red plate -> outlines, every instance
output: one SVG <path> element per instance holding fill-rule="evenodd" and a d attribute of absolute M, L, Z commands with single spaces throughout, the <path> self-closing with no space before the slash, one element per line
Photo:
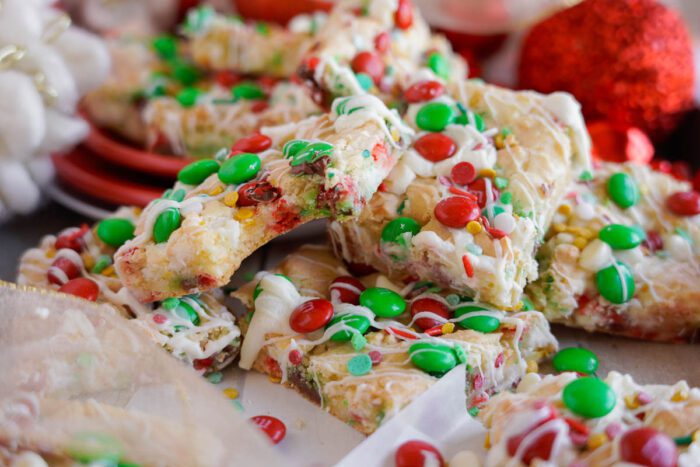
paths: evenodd
<path fill-rule="evenodd" d="M 167 177 L 174 180 L 181 169 L 194 160 L 170 155 L 164 155 L 143 150 L 130 145 L 91 124 L 91 130 L 83 145 L 91 149 L 95 156 L 119 166 L 158 176 Z"/>
<path fill-rule="evenodd" d="M 293 17 L 299 14 L 308 13 L 319 10 L 324 11 L 329 11 L 333 5 L 333 1 L 321 0 L 232 0 L 238 13 L 245 18 L 268 21 L 285 24 Z"/>
<path fill-rule="evenodd" d="M 52 155 L 52 159 L 55 166 L 58 178 L 75 190 L 99 200 L 117 205 L 126 205 L 145 206 L 152 200 L 161 196 L 164 188 L 148 185 L 140 180 L 135 181 L 127 174 L 121 174 L 118 169 L 101 164 L 95 154 L 83 147 L 79 147 L 65 155 Z"/>

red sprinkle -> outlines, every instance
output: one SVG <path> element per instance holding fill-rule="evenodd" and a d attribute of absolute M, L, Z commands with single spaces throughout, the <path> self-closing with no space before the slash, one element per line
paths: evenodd
<path fill-rule="evenodd" d="M 450 309 L 443 303 L 435 299 L 425 297 L 427 298 L 420 298 L 413 301 L 410 308 L 410 312 L 412 317 L 421 312 L 429 312 L 446 319 L 450 319 Z M 415 325 L 421 329 L 426 330 L 437 327 L 441 329 L 442 322 L 432 318 L 426 317 L 416 319 Z"/>
<path fill-rule="evenodd" d="M 163 324 L 167 322 L 168 320 L 166 316 L 160 313 L 155 313 L 152 318 L 155 323 L 159 324 Z"/>
<path fill-rule="evenodd" d="M 474 272 L 473 267 L 468 257 L 466 254 L 462 256 L 462 261 L 465 272 L 469 278 L 474 277 Z"/>
<path fill-rule="evenodd" d="M 453 156 L 457 150 L 457 146 L 453 140 L 448 136 L 442 133 L 428 133 L 416 140 L 414 144 L 414 149 L 424 158 L 435 163 L 449 158 Z"/>
<path fill-rule="evenodd" d="M 394 16 L 395 23 L 397 27 L 404 30 L 410 28 L 413 22 L 413 13 L 412 6 L 409 0 L 399 0 L 397 9 Z"/>
<path fill-rule="evenodd" d="M 383 330 L 389 334 L 396 335 L 394 336 L 400 337 L 411 340 L 414 340 L 418 338 L 416 334 L 400 329 L 392 327 L 388 327 Z"/>
<path fill-rule="evenodd" d="M 377 350 L 373 350 L 367 353 L 372 362 L 372 366 L 377 365 L 383 360 L 383 356 L 381 352 Z"/>
<path fill-rule="evenodd" d="M 272 416 L 260 415 L 259 416 L 255 416 L 250 419 L 252 421 L 270 438 L 273 444 L 278 444 L 286 436 L 286 425 L 280 420 Z"/>
<path fill-rule="evenodd" d="M 229 70 L 224 70 L 216 73 L 215 80 L 220 87 L 229 88 L 235 85 L 241 80 L 241 76 L 237 73 L 233 71 Z"/>
<path fill-rule="evenodd" d="M 395 467 L 419 467 L 439 465 L 441 467 L 445 467 L 445 462 L 439 450 L 433 445 L 421 440 L 410 440 L 402 444 L 397 450 L 395 454 Z"/>
<path fill-rule="evenodd" d="M 424 331 L 424 333 L 430 336 L 439 336 L 443 334 L 442 329 L 442 325 L 438 325 Z"/>
<path fill-rule="evenodd" d="M 693 191 L 687 192 L 678 192 L 671 195 L 667 198 L 666 204 L 669 210 L 675 214 L 681 216 L 692 216 L 700 214 L 700 194 Z"/>
<path fill-rule="evenodd" d="M 366 51 L 361 51 L 352 59 L 351 66 L 355 73 L 365 73 L 378 85 L 384 75 L 385 68 L 384 63 L 378 55 L 372 52 Z"/>
<path fill-rule="evenodd" d="M 290 315 L 289 322 L 291 329 L 299 333 L 309 333 L 318 330 L 327 324 L 333 318 L 334 308 L 331 302 L 327 300 L 319 298 L 306 301 L 295 308 Z"/>
<path fill-rule="evenodd" d="M 455 165 L 451 170 L 451 177 L 454 182 L 460 185 L 468 185 L 475 180 L 477 175 L 475 167 L 469 162 L 463 161 Z"/>
<path fill-rule="evenodd" d="M 477 373 L 474 378 L 472 384 L 474 390 L 478 391 L 482 389 L 483 387 L 484 381 L 483 376 L 479 373 Z"/>
<path fill-rule="evenodd" d="M 507 236 L 507 233 L 499 229 L 488 227 L 490 228 L 486 228 L 487 232 L 495 239 L 501 239 Z"/>
<path fill-rule="evenodd" d="M 590 430 L 588 426 L 581 422 L 572 418 L 564 417 L 564 420 L 570 428 L 570 429 L 579 433 L 587 436 L 589 434 Z"/>
<path fill-rule="evenodd" d="M 260 113 L 269 108 L 269 106 L 268 102 L 264 101 L 255 101 L 251 106 L 251 111 L 254 113 Z"/>
<path fill-rule="evenodd" d="M 268 136 L 261 134 L 254 134 L 237 140 L 232 146 L 230 150 L 251 153 L 259 153 L 271 147 L 272 141 Z"/>
<path fill-rule="evenodd" d="M 386 32 L 381 32 L 375 37 L 374 41 L 375 49 L 380 53 L 384 53 L 389 49 L 390 45 L 390 35 Z"/>
<path fill-rule="evenodd" d="M 421 81 L 414 84 L 404 91 L 404 100 L 409 103 L 417 103 L 431 100 L 443 95 L 445 88 L 439 81 L 425 80 L 427 81 Z"/>
<path fill-rule="evenodd" d="M 214 360 L 213 356 L 205 359 L 195 359 L 193 362 L 193 366 L 195 370 L 199 371 L 204 370 L 212 366 Z"/>
<path fill-rule="evenodd" d="M 302 361 L 303 356 L 302 352 L 298 349 L 295 349 L 290 352 L 289 351 L 288 358 L 290 363 L 294 365 L 299 365 Z"/>
<path fill-rule="evenodd" d="M 64 272 L 68 280 L 74 279 L 80 275 L 81 271 L 79 266 L 67 258 L 63 257 L 59 257 L 54 260 L 51 265 L 51 268 L 56 268 Z M 57 285 L 61 285 L 65 282 L 50 268 L 47 273 L 47 278 L 50 283 Z"/>
<path fill-rule="evenodd" d="M 84 278 L 74 278 L 67 282 L 59 288 L 59 292 L 73 295 L 91 301 L 96 301 L 100 291 L 99 286 L 96 282 L 90 279 Z"/>
<path fill-rule="evenodd" d="M 468 222 L 477 219 L 480 215 L 480 211 L 477 204 L 473 199 L 461 196 L 454 196 L 443 199 L 439 202 L 434 209 L 434 215 L 439 222 L 448 227 L 457 228 L 462 228 L 466 226 Z"/>
<path fill-rule="evenodd" d="M 455 194 L 460 196 L 464 196 L 473 200 L 476 201 L 477 199 L 475 195 L 469 192 L 465 191 L 453 186 L 450 186 L 448 191 L 453 194 Z"/>
<path fill-rule="evenodd" d="M 350 276 L 341 276 L 334 279 L 330 285 L 329 288 L 331 299 L 337 298 L 340 302 L 358 305 L 360 293 L 366 289 L 362 282 L 355 278 Z"/>
<path fill-rule="evenodd" d="M 503 364 L 505 360 L 505 356 L 504 353 L 500 352 L 495 361 L 495 368 L 500 368 Z"/>
<path fill-rule="evenodd" d="M 371 155 L 374 161 L 378 161 L 383 158 L 387 156 L 387 151 L 386 146 L 382 143 L 376 143 L 371 152 Z"/>

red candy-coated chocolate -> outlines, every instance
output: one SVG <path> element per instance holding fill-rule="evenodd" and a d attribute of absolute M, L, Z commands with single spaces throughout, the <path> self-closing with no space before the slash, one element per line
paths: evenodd
<path fill-rule="evenodd" d="M 529 465 L 536 459 L 549 460 L 557 433 L 553 431 L 546 431 L 541 434 L 534 440 L 528 439 L 528 446 L 521 455 L 520 459 L 524 464 Z M 506 445 L 507 451 L 510 456 L 515 456 L 523 440 L 534 430 L 540 426 L 556 418 L 556 412 L 551 406 L 547 406 L 548 410 L 548 414 L 521 434 L 508 438 Z"/>
<path fill-rule="evenodd" d="M 90 279 L 84 278 L 76 278 L 69 281 L 59 288 L 59 292 L 73 295 L 92 301 L 96 301 L 100 291 L 99 286 L 96 282 Z"/>
<path fill-rule="evenodd" d="M 439 222 L 446 226 L 456 228 L 462 228 L 466 226 L 468 222 L 479 218 L 480 214 L 479 206 L 474 200 L 466 197 L 458 196 L 453 196 L 441 200 L 436 206 L 434 211 L 435 216 Z"/>
<path fill-rule="evenodd" d="M 620 440 L 620 454 L 621 460 L 649 467 L 676 467 L 678 459 L 678 454 L 676 446 L 674 442 L 670 437 L 651 428 L 647 427 L 641 427 L 632 429 L 623 434 Z"/>
<path fill-rule="evenodd" d="M 458 163 L 452 167 L 451 172 L 451 177 L 454 182 L 460 185 L 468 185 L 473 182 L 476 178 L 476 170 L 474 166 L 470 162 L 464 161 Z"/>
<path fill-rule="evenodd" d="M 252 206 L 273 201 L 280 197 L 279 189 L 273 186 L 268 181 L 259 181 L 255 182 L 250 182 L 243 185 L 238 189 L 238 193 L 239 197 L 237 202 L 238 206 Z"/>
<path fill-rule="evenodd" d="M 367 51 L 363 51 L 358 53 L 353 59 L 351 63 L 351 67 L 355 73 L 366 73 L 377 85 L 384 75 L 385 66 L 381 58 L 375 53 Z"/>
<path fill-rule="evenodd" d="M 252 153 L 258 153 L 270 148 L 272 141 L 268 136 L 261 134 L 254 134 L 237 140 L 232 146 L 230 150 Z"/>
<path fill-rule="evenodd" d="M 80 275 L 81 270 L 79 266 L 67 258 L 63 257 L 59 257 L 51 263 L 51 268 L 56 268 L 64 272 L 68 280 L 74 279 Z M 47 273 L 47 278 L 50 283 L 57 285 L 63 284 L 63 279 L 50 268 Z"/>
<path fill-rule="evenodd" d="M 449 320 L 450 314 L 450 309 L 443 303 L 437 300 L 430 298 L 419 298 L 411 304 L 410 312 L 412 317 L 421 312 L 429 312 Z M 424 317 L 416 320 L 414 324 L 423 330 L 442 325 L 442 322 L 432 318 Z"/>
<path fill-rule="evenodd" d="M 300 364 L 302 362 L 303 356 L 302 352 L 298 349 L 293 349 L 295 350 L 290 351 L 288 355 L 288 359 L 291 364 L 296 365 Z"/>
<path fill-rule="evenodd" d="M 389 49 L 390 43 L 390 35 L 386 32 L 382 32 L 376 35 L 374 40 L 375 50 L 380 53 L 384 53 Z"/>
<path fill-rule="evenodd" d="M 360 293 L 366 289 L 362 282 L 355 278 L 350 276 L 340 276 L 333 280 L 329 288 L 330 293 L 332 298 L 337 298 L 340 302 L 358 305 Z"/>
<path fill-rule="evenodd" d="M 424 441 L 418 440 L 410 440 L 402 444 L 397 450 L 395 454 L 395 467 L 416 467 L 433 466 L 437 465 L 444 467 L 445 463 L 440 451 L 433 445 Z"/>
<path fill-rule="evenodd" d="M 416 140 L 414 144 L 414 149 L 424 158 L 432 162 L 439 162 L 453 156 L 457 150 L 457 146 L 453 140 L 447 135 L 440 133 L 428 133 Z"/>
<path fill-rule="evenodd" d="M 292 312 L 289 319 L 290 326 L 295 332 L 302 333 L 309 333 L 318 330 L 327 324 L 333 316 L 334 309 L 332 303 L 326 299 L 314 299 L 304 302 L 295 308 Z"/>
<path fill-rule="evenodd" d="M 467 186 L 470 192 L 474 193 L 477 197 L 478 204 L 480 208 L 485 207 L 486 203 L 486 178 L 479 178 Z M 499 196 L 499 191 L 492 182 L 491 185 L 491 200 L 497 200 Z"/>
<path fill-rule="evenodd" d="M 259 416 L 255 416 L 250 419 L 252 421 L 269 437 L 273 444 L 278 444 L 286 436 L 286 425 L 280 420 L 272 416 L 260 415 Z"/>
<path fill-rule="evenodd" d="M 353 275 L 358 276 L 363 276 L 371 274 L 377 271 L 373 266 L 361 263 L 349 262 L 345 262 L 349 270 Z"/>
<path fill-rule="evenodd" d="M 57 238 L 54 246 L 56 250 L 65 249 L 63 248 L 71 249 L 77 252 L 81 252 L 84 246 L 83 236 L 90 230 L 89 226 L 83 224 L 80 229 L 71 231 L 71 232 L 59 235 Z"/>
<path fill-rule="evenodd" d="M 397 9 L 394 16 L 395 23 L 398 28 L 402 29 L 406 29 L 410 28 L 413 22 L 413 8 L 410 0 L 399 0 Z"/>
<path fill-rule="evenodd" d="M 671 195 L 667 198 L 666 203 L 669 210 L 673 213 L 680 216 L 692 216 L 700 214 L 700 194 L 693 191 L 686 192 L 678 192 Z"/>
<path fill-rule="evenodd" d="M 216 73 L 215 80 L 220 87 L 229 88 L 237 84 L 241 80 L 241 76 L 237 73 L 233 71 L 229 70 L 224 70 Z"/>
<path fill-rule="evenodd" d="M 404 91 L 404 100 L 409 103 L 417 103 L 431 100 L 444 94 L 444 87 L 440 82 L 428 80 L 429 81 L 421 81 L 414 84 Z"/>

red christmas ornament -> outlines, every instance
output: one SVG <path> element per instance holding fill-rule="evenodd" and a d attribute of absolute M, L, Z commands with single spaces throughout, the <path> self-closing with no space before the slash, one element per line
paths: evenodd
<path fill-rule="evenodd" d="M 636 127 L 617 125 L 603 121 L 593 122 L 588 124 L 587 128 L 593 142 L 592 154 L 595 159 L 611 162 L 623 162 L 630 161 L 643 164 L 649 163 L 654 155 L 654 148 L 651 142 L 645 133 Z"/>
<path fill-rule="evenodd" d="M 569 91 L 581 102 L 585 116 L 590 120 L 601 119 L 616 123 L 638 127 L 655 140 L 660 140 L 676 127 L 683 113 L 692 108 L 694 75 L 692 47 L 689 34 L 683 21 L 676 13 L 654 0 L 587 0 L 570 9 L 564 10 L 533 27 L 524 42 L 519 67 L 519 83 L 521 88 L 531 88 L 542 92 Z"/>

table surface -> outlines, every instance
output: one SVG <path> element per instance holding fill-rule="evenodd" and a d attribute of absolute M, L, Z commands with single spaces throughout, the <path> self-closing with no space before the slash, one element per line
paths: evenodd
<path fill-rule="evenodd" d="M 597 334 L 590 334 L 583 331 L 554 326 L 553 330 L 560 342 L 561 347 L 579 345 L 590 349 L 597 353 L 600 358 L 600 376 L 612 370 L 632 374 L 637 381 L 647 383 L 668 383 L 680 379 L 686 379 L 693 386 L 700 386 L 700 368 L 692 362 L 691 358 L 700 356 L 700 346 L 696 345 L 651 343 Z M 44 235 L 58 232 L 64 228 L 91 221 L 55 203 L 49 203 L 42 209 L 29 217 L 17 217 L 0 226 L 0 279 L 10 281 L 15 280 L 18 261 L 23 251 L 37 245 Z M 246 260 L 232 279 L 233 285 L 241 285 L 259 270 L 272 267 L 287 254 L 306 241 L 316 243 L 324 241 L 322 235 L 302 240 L 280 238 L 258 251 Z"/>

